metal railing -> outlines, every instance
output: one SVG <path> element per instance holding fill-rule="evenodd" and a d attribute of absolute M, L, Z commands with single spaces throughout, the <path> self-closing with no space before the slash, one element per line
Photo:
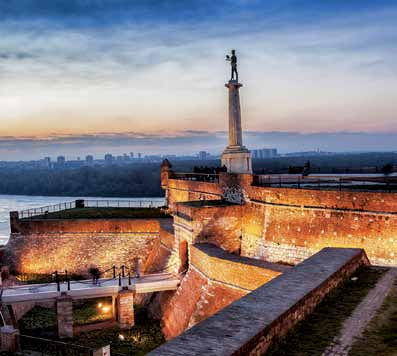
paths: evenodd
<path fill-rule="evenodd" d="M 123 208 L 152 208 L 164 206 L 164 201 L 151 200 L 147 200 L 142 200 L 84 200 L 84 207 L 90 207 L 90 208 L 94 207 L 98 208 L 100 207 Z"/>
<path fill-rule="evenodd" d="M 65 356 L 92 356 L 94 349 L 89 347 L 76 344 L 49 339 L 27 335 L 20 335 L 20 339 L 22 352 L 23 355 L 32 355 L 32 351 L 36 355 L 48 356 L 52 355 Z"/>
<path fill-rule="evenodd" d="M 217 174 L 196 173 L 195 173 L 171 173 L 169 178 L 172 179 L 183 180 L 196 181 L 200 181 L 216 183 L 219 182 L 219 175 Z"/>
<path fill-rule="evenodd" d="M 19 212 L 19 219 L 27 219 L 39 216 L 45 216 L 51 213 L 82 207 L 80 208 L 153 208 L 160 207 L 164 205 L 164 200 L 148 200 L 144 199 L 140 200 L 113 200 L 109 199 L 97 200 L 91 199 L 93 200 L 78 200 L 47 206 L 23 210 Z"/>
<path fill-rule="evenodd" d="M 47 215 L 47 214 L 65 210 L 76 208 L 76 201 L 72 201 L 70 202 L 60 203 L 58 204 L 41 207 L 37 208 L 33 208 L 20 211 L 19 214 L 19 218 L 22 219 L 29 218 L 40 215 Z"/>
<path fill-rule="evenodd" d="M 393 191 L 397 190 L 397 177 L 392 177 L 376 176 L 372 177 L 368 176 L 334 176 L 330 175 L 318 176 L 297 176 L 293 175 L 289 176 L 259 175 L 254 175 L 253 180 L 253 186 L 287 188 L 310 189 L 352 190 L 377 191 Z"/>

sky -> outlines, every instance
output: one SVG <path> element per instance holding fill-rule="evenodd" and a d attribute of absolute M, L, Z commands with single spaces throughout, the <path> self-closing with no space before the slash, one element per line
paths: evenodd
<path fill-rule="evenodd" d="M 397 150 L 397 2 L 385 0 L 216 0 L 39 0 L 0 0 L 0 160 L 32 159 L 63 154 L 70 158 L 92 154 L 100 156 L 107 152 L 118 154 L 132 151 L 150 154 L 162 153 L 191 154 L 203 149 L 217 154 L 227 145 L 227 91 L 223 84 L 229 79 L 230 70 L 224 56 L 233 48 L 237 50 L 240 80 L 244 86 L 240 89 L 245 144 L 249 148 L 276 147 L 282 152 L 319 149 L 333 151 Z"/>

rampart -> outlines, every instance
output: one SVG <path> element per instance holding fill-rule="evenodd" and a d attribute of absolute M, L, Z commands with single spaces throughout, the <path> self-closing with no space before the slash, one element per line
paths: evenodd
<path fill-rule="evenodd" d="M 188 356 L 199 355 L 235 356 L 244 355 L 263 355 L 273 342 L 287 333 L 295 324 L 313 311 L 313 310 L 324 297 L 341 282 L 350 276 L 363 264 L 368 264 L 368 260 L 363 250 L 357 249 L 347 249 L 327 248 L 279 276 L 268 283 L 236 301 L 219 312 L 148 354 L 152 356 L 160 355 L 164 356 L 180 354 Z"/>
<path fill-rule="evenodd" d="M 32 219 L 18 220 L 18 222 L 13 228 L 10 239 L 5 248 L 4 257 L 4 262 L 8 264 L 18 273 L 51 273 L 57 270 L 86 275 L 89 267 L 97 267 L 101 270 L 105 270 L 114 265 L 120 266 L 125 265 L 130 267 L 135 266 L 137 256 L 141 258 L 143 270 L 151 268 L 154 263 L 154 255 L 158 255 L 161 220 L 165 222 L 171 219 Z M 166 252 L 163 258 L 156 259 L 156 264 L 160 266 L 167 256 Z"/>
<path fill-rule="evenodd" d="M 240 212 L 235 209 L 234 231 L 239 231 L 241 236 L 240 247 L 235 240 L 234 247 L 240 249 L 241 255 L 276 262 L 297 264 L 325 247 L 364 248 L 372 264 L 389 265 L 397 265 L 397 204 L 396 193 L 317 189 L 297 189 L 291 188 L 261 187 L 253 185 L 253 176 L 248 174 L 230 174 L 220 173 L 218 182 L 201 182 L 171 179 L 164 185 L 169 201 L 173 202 L 172 208 L 178 215 L 181 208 L 176 201 L 187 201 L 200 194 L 206 199 L 204 192 L 209 192 L 212 200 L 216 198 L 212 195 L 215 191 L 225 199 L 241 204 Z M 234 217 L 224 208 L 219 208 L 217 216 Z M 197 216 L 191 226 L 204 225 L 206 220 Z M 225 240 L 222 236 L 223 245 L 227 240 L 230 245 L 234 239 Z M 218 230 L 218 236 L 227 234 Z M 180 188 L 185 192 L 180 195 Z M 224 224 L 224 232 L 228 228 Z"/>
<path fill-rule="evenodd" d="M 188 271 L 176 293 L 172 295 L 163 294 L 157 296 L 157 303 L 162 309 L 163 333 L 167 339 L 175 337 L 190 327 L 212 315 L 231 303 L 279 275 L 289 268 L 289 267 L 242 257 L 231 254 L 211 244 L 196 244 L 190 246 L 190 263 Z"/>

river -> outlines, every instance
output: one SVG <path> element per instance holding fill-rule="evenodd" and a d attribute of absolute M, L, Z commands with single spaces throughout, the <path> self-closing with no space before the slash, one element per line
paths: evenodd
<path fill-rule="evenodd" d="M 0 245 L 4 244 L 8 241 L 10 232 L 9 219 L 9 211 L 19 211 L 31 208 L 38 208 L 44 206 L 52 205 L 60 203 L 73 201 L 77 199 L 102 200 L 129 200 L 131 201 L 148 200 L 163 202 L 165 198 L 111 198 L 91 197 L 87 198 L 81 197 L 61 197 L 53 196 L 49 197 L 43 196 L 33 196 L 11 195 L 0 195 Z"/>

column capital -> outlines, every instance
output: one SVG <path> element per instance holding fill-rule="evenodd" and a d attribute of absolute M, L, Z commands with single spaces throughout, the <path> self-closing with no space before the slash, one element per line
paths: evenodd
<path fill-rule="evenodd" d="M 229 82 L 225 83 L 225 87 L 230 88 L 228 89 L 235 88 L 239 88 L 243 86 L 243 84 L 239 83 L 235 80 L 230 80 Z"/>

